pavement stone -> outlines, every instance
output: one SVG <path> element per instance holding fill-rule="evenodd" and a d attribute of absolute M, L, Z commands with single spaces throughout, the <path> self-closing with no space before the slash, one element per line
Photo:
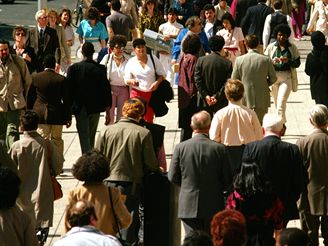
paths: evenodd
<path fill-rule="evenodd" d="M 295 42 L 301 53 L 301 66 L 297 69 L 299 82 L 299 87 L 298 91 L 294 93 L 292 91 L 287 104 L 287 130 L 283 140 L 293 143 L 299 138 L 308 135 L 312 129 L 308 119 L 308 111 L 314 102 L 311 98 L 310 92 L 309 77 L 304 73 L 304 68 L 306 56 L 310 51 L 312 47 L 310 41 L 310 37 L 306 36 L 304 41 L 295 41 Z M 65 145 L 64 150 L 65 161 L 64 166 L 64 173 L 58 179 L 63 188 L 64 197 L 61 199 L 55 202 L 53 227 L 50 230 L 49 237 L 46 245 L 50 245 L 64 235 L 63 226 L 66 205 L 68 201 L 67 196 L 68 192 L 80 183 L 72 176 L 71 171 L 72 166 L 81 154 L 78 136 L 76 130 L 74 116 L 73 118 L 73 122 L 71 127 L 63 130 L 63 137 Z M 177 89 L 174 89 L 175 93 L 175 98 L 168 104 L 169 112 L 165 117 L 155 119 L 156 123 L 166 126 L 165 137 L 165 142 L 164 140 L 167 161 L 169 165 L 174 148 L 179 142 L 180 136 L 180 130 L 178 127 Z M 289 223 L 288 227 L 300 227 L 298 219 Z M 104 127 L 104 116 L 102 113 L 99 124 L 98 131 Z M 182 228 L 181 239 L 185 236 Z M 320 245 L 323 245 L 321 237 L 320 239 Z M 270 112 L 274 111 L 273 110 L 272 106 L 269 111 Z"/>

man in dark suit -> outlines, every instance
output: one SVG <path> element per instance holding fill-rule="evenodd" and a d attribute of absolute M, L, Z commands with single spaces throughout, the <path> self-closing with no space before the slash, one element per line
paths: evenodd
<path fill-rule="evenodd" d="M 235 22 L 237 27 L 239 27 L 241 23 L 241 22 L 245 15 L 248 8 L 257 4 L 257 0 L 233 0 L 232 5 L 231 5 L 232 7 L 235 3 Z"/>
<path fill-rule="evenodd" d="M 194 133 L 194 137 L 177 145 L 173 154 L 168 177 L 171 182 L 181 187 L 179 199 L 178 217 L 182 219 L 185 228 L 186 236 L 194 230 L 201 230 L 209 233 L 211 220 L 214 214 L 219 211 L 224 209 L 224 202 L 223 193 L 231 183 L 228 177 L 231 177 L 230 170 L 225 151 L 224 146 L 209 139 L 208 135 L 211 121 L 210 115 L 205 111 L 201 111 L 192 116 L 191 123 Z"/>
<path fill-rule="evenodd" d="M 255 35 L 259 38 L 259 42 L 261 46 L 260 48 L 260 52 L 263 53 L 263 45 L 262 36 L 264 25 L 265 20 L 268 15 L 274 12 L 273 8 L 270 7 L 265 4 L 266 0 L 258 0 L 258 4 L 254 6 L 249 7 L 247 10 L 245 15 L 241 22 L 241 27 L 245 36 L 248 35 Z"/>
<path fill-rule="evenodd" d="M 91 59 L 95 50 L 93 46 L 90 42 L 85 42 L 82 47 L 82 53 L 84 57 L 83 61 L 76 63 L 69 67 L 67 74 L 70 90 L 70 96 L 72 103 L 72 112 L 76 118 L 76 125 L 78 132 L 82 153 L 85 153 L 94 147 L 95 137 L 100 115 L 100 112 L 106 111 L 105 125 L 109 124 L 110 120 L 110 109 L 112 101 L 110 85 L 107 78 L 105 66 L 97 63 Z"/>
<path fill-rule="evenodd" d="M 328 181 L 327 177 L 328 169 L 328 133 L 327 129 L 328 125 L 328 110 L 326 106 L 322 104 L 318 104 L 313 106 L 310 112 L 310 122 L 314 128 L 311 134 L 298 140 L 296 144 L 297 144 L 302 154 L 308 177 L 307 192 L 302 193 L 299 205 L 300 215 L 300 219 L 302 230 L 306 232 L 310 239 L 310 245 L 319 245 L 319 228 L 321 225 L 321 231 L 325 246 L 328 241 L 328 206 L 327 202 L 328 196 Z"/>
<path fill-rule="evenodd" d="M 47 26 L 48 20 L 47 14 L 45 10 L 40 10 L 36 12 L 35 18 L 37 22 L 37 26 L 34 28 L 28 31 L 27 35 L 26 44 L 27 47 L 32 47 L 37 55 L 36 68 L 37 72 L 44 71 L 43 62 L 44 57 L 48 54 L 53 54 L 56 58 L 56 71 L 59 71 L 60 67 L 61 52 L 60 49 L 59 41 L 56 30 L 51 28 Z"/>
<path fill-rule="evenodd" d="M 228 104 L 224 94 L 224 85 L 227 80 L 230 76 L 232 71 L 232 62 L 222 57 L 220 53 L 225 43 L 223 37 L 215 35 L 209 39 L 209 45 L 211 50 L 211 54 L 206 56 L 200 57 L 197 62 L 195 70 L 195 81 L 198 92 L 197 106 L 202 109 L 208 111 L 211 115 Z"/>
<path fill-rule="evenodd" d="M 243 161 L 249 161 L 257 163 L 262 169 L 267 178 L 271 183 L 273 190 L 283 203 L 285 210 L 283 216 L 283 224 L 285 228 L 289 220 L 296 219 L 298 218 L 298 211 L 296 203 L 305 186 L 305 180 L 303 163 L 301 154 L 297 146 L 293 144 L 281 141 L 281 136 L 284 135 L 285 130 L 282 119 L 280 116 L 273 114 L 266 114 L 263 119 L 263 128 L 265 132 L 265 137 L 261 140 L 246 144 L 243 155 Z"/>
<path fill-rule="evenodd" d="M 66 125 L 66 127 L 70 127 L 71 123 L 71 113 L 69 99 L 68 83 L 65 77 L 55 72 L 56 61 L 54 55 L 46 55 L 43 62 L 45 69 L 43 72 L 35 73 L 32 76 L 32 84 L 29 90 L 27 105 L 28 109 L 32 109 L 39 115 L 38 133 L 43 137 L 47 139 L 51 139 L 61 154 L 64 150 L 64 143 L 62 137 L 62 125 Z"/>

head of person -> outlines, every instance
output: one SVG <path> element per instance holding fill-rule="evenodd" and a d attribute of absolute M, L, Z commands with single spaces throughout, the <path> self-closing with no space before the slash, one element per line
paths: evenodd
<path fill-rule="evenodd" d="M 191 33 L 186 36 L 182 43 L 182 50 L 185 54 L 189 54 L 196 55 L 198 54 L 201 47 L 201 42 L 199 37 L 197 34 Z"/>
<path fill-rule="evenodd" d="M 222 18 L 221 19 L 223 26 L 226 30 L 232 30 L 234 29 L 236 25 L 233 17 L 230 13 L 226 12 L 228 13 L 223 14 Z"/>
<path fill-rule="evenodd" d="M 316 104 L 311 108 L 309 113 L 310 117 L 310 121 L 313 126 L 317 128 L 327 129 L 328 123 L 328 110 L 326 106 L 322 104 Z"/>
<path fill-rule="evenodd" d="M 243 246 L 246 241 L 246 221 L 244 215 L 238 211 L 230 209 L 226 209 L 214 215 L 211 224 L 211 233 L 214 246 Z"/>
<path fill-rule="evenodd" d="M 190 125 L 194 132 L 204 133 L 208 133 L 210 128 L 211 122 L 211 118 L 210 114 L 206 111 L 205 112 L 204 110 L 194 114 L 191 119 L 191 125 Z"/>
<path fill-rule="evenodd" d="M 276 10 L 280 10 L 281 9 L 283 5 L 283 1 L 281 0 L 275 0 L 273 3 L 273 8 Z"/>
<path fill-rule="evenodd" d="M 48 68 L 55 69 L 56 64 L 56 60 L 54 55 L 50 54 L 49 54 L 45 56 L 43 60 L 43 64 L 44 68 Z"/>
<path fill-rule="evenodd" d="M 58 24 L 59 18 L 59 16 L 56 10 L 52 9 L 51 8 L 48 12 L 48 16 L 49 24 L 50 26 L 54 26 Z"/>
<path fill-rule="evenodd" d="M 66 209 L 65 220 L 65 226 L 66 232 L 70 230 L 71 228 L 76 227 L 82 227 L 88 225 L 94 225 L 97 220 L 97 217 L 95 211 L 94 205 L 90 202 L 86 200 L 77 200 L 79 201 L 74 201 L 70 202 Z"/>
<path fill-rule="evenodd" d="M 240 194 L 245 197 L 250 197 L 261 192 L 264 192 L 268 190 L 268 184 L 264 177 L 265 177 L 261 169 L 256 163 L 252 162 L 243 162 L 241 166 L 240 172 L 236 175 L 234 182 L 234 189 Z"/>
<path fill-rule="evenodd" d="M 9 41 L 2 39 L 0 39 L 0 57 L 1 61 L 5 63 L 9 57 Z"/>
<path fill-rule="evenodd" d="M 115 11 L 120 11 L 121 7 L 121 5 L 120 0 L 112 0 L 111 3 L 111 9 Z"/>
<path fill-rule="evenodd" d="M 117 34 L 112 37 L 109 42 L 109 47 L 112 52 L 113 52 L 114 56 L 119 58 L 123 56 L 124 52 L 124 49 L 127 43 L 127 40 L 125 36 Z"/>
<path fill-rule="evenodd" d="M 16 204 L 16 200 L 19 194 L 20 183 L 21 183 L 20 179 L 16 173 L 12 170 L 6 167 L 1 167 L 0 165 L 0 197 L 1 195 L 0 204 L 0 211 L 4 209 L 8 209 L 12 207 Z"/>
<path fill-rule="evenodd" d="M 95 25 L 100 19 L 100 14 L 99 10 L 95 7 L 91 7 L 87 10 L 86 15 L 87 19 L 89 20 L 91 25 Z"/>
<path fill-rule="evenodd" d="M 226 9 L 227 5 L 227 1 L 225 0 L 219 0 L 219 6 L 224 9 Z"/>
<path fill-rule="evenodd" d="M 12 36 L 13 34 L 13 40 L 18 43 L 22 42 L 25 43 L 25 38 L 27 33 L 27 29 L 25 27 L 21 26 L 16 26 L 13 30 Z"/>
<path fill-rule="evenodd" d="M 64 9 L 63 8 L 59 14 L 59 18 L 62 25 L 70 25 L 71 23 L 72 18 L 72 14 L 70 10 L 71 9 L 65 8 Z"/>
<path fill-rule="evenodd" d="M 131 118 L 137 121 L 139 121 L 141 120 L 143 116 L 145 111 L 145 107 L 143 103 L 137 98 L 131 98 L 127 100 L 124 103 L 122 110 L 122 116 L 124 117 Z"/>
<path fill-rule="evenodd" d="M 45 28 L 48 22 L 48 16 L 46 10 L 42 9 L 40 10 L 38 10 L 35 15 L 35 19 L 37 22 L 39 27 L 41 28 Z"/>
<path fill-rule="evenodd" d="M 259 40 L 257 36 L 255 35 L 247 35 L 245 39 L 246 46 L 250 49 L 255 49 L 257 48 L 259 44 Z"/>
<path fill-rule="evenodd" d="M 183 242 L 182 246 L 213 246 L 212 240 L 210 236 L 206 233 L 202 231 L 196 231 L 198 230 L 191 232 L 190 234 L 186 236 Z"/>
<path fill-rule="evenodd" d="M 185 25 L 189 30 L 190 31 L 196 34 L 199 34 L 202 30 L 202 23 L 201 19 L 197 16 L 193 16 L 189 18 L 188 18 L 185 24 Z"/>
<path fill-rule="evenodd" d="M 306 233 L 302 230 L 298 228 L 284 228 L 279 234 L 276 242 L 276 246 L 307 246 L 308 244 L 308 237 Z"/>
<path fill-rule="evenodd" d="M 152 12 L 156 11 L 156 1 L 154 0 L 146 0 L 145 9 L 144 8 L 145 13 Z"/>
<path fill-rule="evenodd" d="M 141 38 L 138 38 L 133 40 L 132 45 L 134 49 L 134 51 L 137 57 L 141 57 L 146 55 L 146 44 L 145 40 Z"/>
<path fill-rule="evenodd" d="M 72 172 L 73 176 L 80 181 L 83 181 L 89 183 L 100 183 L 109 176 L 110 171 L 109 166 L 108 160 L 98 151 L 96 150 L 92 150 L 86 153 L 85 153 L 80 157 L 78 159 L 74 165 L 73 164 Z"/>
<path fill-rule="evenodd" d="M 31 110 L 26 110 L 20 118 L 20 124 L 23 131 L 33 131 L 37 130 L 39 119 L 39 117 L 37 113 Z"/>
<path fill-rule="evenodd" d="M 186 3 L 188 1 L 186 0 L 179 0 L 180 5 L 182 5 Z"/>
<path fill-rule="evenodd" d="M 173 23 L 177 20 L 178 16 L 178 11 L 174 8 L 169 8 L 168 11 L 168 16 L 167 14 L 168 22 Z"/>
<path fill-rule="evenodd" d="M 209 46 L 211 50 L 211 51 L 216 52 L 220 52 L 224 46 L 225 42 L 224 38 L 221 36 L 215 35 L 211 37 L 210 36 L 209 42 Z"/>
<path fill-rule="evenodd" d="M 227 99 L 228 100 L 232 102 L 236 102 L 241 100 L 243 98 L 244 92 L 244 87 L 240 80 L 234 79 L 228 79 L 225 85 L 224 91 Z"/>
<path fill-rule="evenodd" d="M 89 42 L 85 42 L 82 46 L 82 53 L 84 57 L 88 58 L 92 58 L 93 55 L 95 51 L 93 44 Z"/>
<path fill-rule="evenodd" d="M 286 24 L 278 24 L 274 29 L 274 35 L 279 43 L 280 45 L 284 45 L 287 41 L 288 43 L 288 38 L 289 38 L 291 34 L 291 30 L 289 26 Z"/>
<path fill-rule="evenodd" d="M 282 136 L 284 131 L 284 123 L 282 117 L 276 114 L 268 113 L 264 115 L 263 120 L 262 127 L 265 133 L 265 135 L 271 134 L 272 133 L 279 136 Z"/>
<path fill-rule="evenodd" d="M 313 46 L 313 49 L 323 50 L 325 46 L 326 38 L 325 40 L 325 35 L 320 31 L 316 31 L 311 34 L 311 42 Z"/>
<path fill-rule="evenodd" d="M 215 9 L 213 5 L 211 4 L 206 4 L 203 8 L 203 9 L 205 16 L 206 20 L 211 23 L 215 21 Z"/>

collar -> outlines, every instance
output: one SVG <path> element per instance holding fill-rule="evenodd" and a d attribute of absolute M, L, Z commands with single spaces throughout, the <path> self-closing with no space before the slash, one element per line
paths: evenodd
<path fill-rule="evenodd" d="M 41 31 L 41 28 L 44 32 L 46 28 L 47 27 L 42 28 L 38 25 L 37 27 L 39 32 Z"/>
<path fill-rule="evenodd" d="M 55 69 L 51 68 L 46 68 L 43 70 L 47 71 L 51 71 L 55 72 Z"/>
<path fill-rule="evenodd" d="M 259 53 L 257 49 L 256 48 L 254 49 L 248 49 L 248 53 Z"/>
<path fill-rule="evenodd" d="M 242 106 L 242 100 L 238 100 L 240 101 L 229 101 L 228 103 L 229 105 L 233 105 Z"/>
<path fill-rule="evenodd" d="M 284 47 L 287 48 L 291 46 L 290 42 L 288 41 L 290 40 L 287 40 Z M 275 41 L 274 44 L 274 46 L 278 48 L 279 46 L 279 45 L 278 41 Z"/>
<path fill-rule="evenodd" d="M 198 136 L 203 137 L 201 136 L 208 138 L 209 138 L 209 134 L 207 133 L 194 133 L 193 137 L 197 137 Z"/>

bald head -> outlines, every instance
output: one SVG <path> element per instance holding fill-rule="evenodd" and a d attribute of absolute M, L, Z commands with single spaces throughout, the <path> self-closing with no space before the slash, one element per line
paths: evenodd
<path fill-rule="evenodd" d="M 211 121 L 211 117 L 209 113 L 205 111 L 201 111 L 199 112 L 194 114 L 191 119 L 191 128 L 192 128 L 194 132 L 208 132 L 210 127 Z"/>

